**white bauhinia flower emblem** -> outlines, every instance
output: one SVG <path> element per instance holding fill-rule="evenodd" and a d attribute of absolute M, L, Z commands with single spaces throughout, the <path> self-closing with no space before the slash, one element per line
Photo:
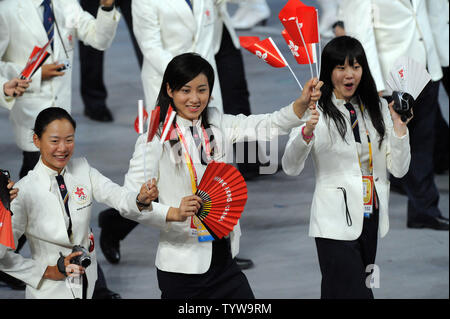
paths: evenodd
<path fill-rule="evenodd" d="M 256 56 L 257 56 L 264 61 L 267 62 L 266 60 L 268 55 L 267 56 L 267 52 L 266 51 L 263 55 L 260 51 L 256 51 Z"/>
<path fill-rule="evenodd" d="M 292 40 L 290 40 L 289 43 L 289 47 L 292 53 L 295 57 L 299 57 L 301 55 L 298 53 L 299 47 L 294 44 Z"/>

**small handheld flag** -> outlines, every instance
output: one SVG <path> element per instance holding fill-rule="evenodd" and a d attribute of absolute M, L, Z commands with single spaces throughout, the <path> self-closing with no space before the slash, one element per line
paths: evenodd
<path fill-rule="evenodd" d="M 19 76 L 22 79 L 30 79 L 35 73 L 44 63 L 46 60 L 50 55 L 46 50 L 48 46 L 53 40 L 53 39 L 48 41 L 46 45 L 42 48 L 35 46 L 32 51 L 25 67 L 21 72 Z"/>
<path fill-rule="evenodd" d="M 301 90 L 303 90 L 303 88 L 289 65 L 279 49 L 271 37 L 261 40 L 257 37 L 251 36 L 242 36 L 238 39 L 240 39 L 241 46 L 257 56 L 264 61 L 270 65 L 277 68 L 288 67 L 295 79 Z"/>
<path fill-rule="evenodd" d="M 169 106 L 165 119 L 163 126 L 160 141 L 161 145 L 162 144 L 167 140 L 169 140 L 172 132 L 174 128 L 173 129 L 172 123 L 175 117 L 176 113 L 173 109 L 172 106 Z"/>
<path fill-rule="evenodd" d="M 138 104 L 138 115 L 136 118 L 134 125 L 135 131 L 139 134 L 143 134 L 143 127 L 148 118 L 148 114 L 143 105 L 143 101 L 139 99 Z"/>

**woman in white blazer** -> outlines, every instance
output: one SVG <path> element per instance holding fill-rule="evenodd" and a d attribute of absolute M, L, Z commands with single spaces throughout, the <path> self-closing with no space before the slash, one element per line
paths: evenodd
<path fill-rule="evenodd" d="M 153 109 L 157 99 L 163 75 L 166 67 L 173 57 L 186 52 L 196 52 L 206 59 L 213 67 L 217 79 L 217 70 L 214 56 L 220 44 L 221 38 L 217 36 L 219 10 L 216 6 L 216 0 L 194 0 L 191 8 L 186 0 L 132 0 L 132 6 L 133 28 L 137 41 L 144 56 L 141 76 L 145 95 L 146 104 L 149 109 Z M 213 98 L 210 104 L 222 111 L 222 101 L 220 87 L 217 81 L 212 93 Z"/>
<path fill-rule="evenodd" d="M 389 225 L 388 216 L 389 182 L 387 170 L 397 177 L 403 176 L 408 170 L 410 159 L 409 137 L 407 127 L 384 99 L 379 98 L 362 46 L 359 41 L 351 37 L 343 36 L 331 40 L 323 50 L 320 79 L 324 82 L 323 93 L 317 110 L 313 111 L 312 120 L 305 125 L 292 130 L 282 160 L 283 170 L 289 175 L 298 175 L 303 170 L 307 156 L 311 154 L 315 168 L 316 184 L 311 209 L 309 235 L 315 238 L 322 275 L 322 298 L 373 298 L 372 290 L 365 285 L 366 267 L 375 262 L 378 229 L 381 237 L 386 235 Z"/>
<path fill-rule="evenodd" d="M 157 189 L 153 184 L 148 188 L 143 184 L 139 192 L 130 191 L 114 183 L 88 164 L 85 158 L 71 159 L 75 144 L 75 122 L 63 108 L 51 108 L 44 109 L 36 118 L 34 141 L 42 156 L 35 168 L 15 185 L 18 190 L 18 197 L 11 202 L 13 232 L 16 244 L 21 235 L 25 234 L 30 246 L 31 258 L 24 258 L 9 248 L 0 259 L 0 270 L 26 283 L 26 298 L 91 298 L 97 277 L 96 251 L 93 244 L 94 240 L 90 230 L 91 210 L 93 200 L 115 207 L 126 217 L 144 223 L 149 215 L 148 210 L 153 199 L 157 197 Z M 80 245 L 89 250 L 91 265 L 86 268 L 73 264 L 70 260 L 79 254 L 71 252 L 75 245 Z M 73 277 L 66 277 L 70 270 L 87 276 L 87 283 L 73 282 Z"/>
<path fill-rule="evenodd" d="M 226 239 L 210 241 L 200 241 L 190 218 L 183 218 L 180 223 L 167 222 L 169 216 L 181 210 L 194 214 L 200 206 L 201 199 L 193 195 L 191 172 L 183 159 L 187 153 L 191 156 L 198 183 L 203 176 L 208 160 L 196 151 L 194 136 L 198 134 L 203 150 L 208 150 L 205 143 L 210 142 L 213 149 L 210 154 L 214 161 L 225 162 L 233 144 L 245 139 L 252 141 L 257 139 L 268 140 L 282 134 L 287 134 L 291 128 L 303 124 L 309 115 L 308 106 L 320 97 L 320 84 L 316 78 L 307 83 L 301 97 L 291 104 L 274 113 L 248 116 L 240 115 L 235 116 L 223 114 L 218 110 L 208 106 L 214 84 L 214 70 L 205 59 L 194 53 L 186 53 L 176 57 L 169 63 L 165 72 L 158 99 L 158 104 L 161 108 L 161 120 L 163 122 L 170 103 L 177 113 L 173 124 L 175 133 L 177 125 L 184 139 L 188 152 L 178 138 L 166 142 L 161 146 L 158 138 L 147 144 L 145 138 L 138 138 L 128 171 L 125 177 L 125 187 L 136 190 L 144 179 L 143 153 L 146 152 L 147 167 L 152 167 L 152 174 L 156 176 L 160 202 L 151 204 L 153 208 L 151 216 L 153 225 L 161 230 L 156 258 L 158 282 L 163 298 L 253 298 L 253 294 L 245 276 L 238 267 L 234 259 L 239 249 L 240 228 L 238 224 Z"/>

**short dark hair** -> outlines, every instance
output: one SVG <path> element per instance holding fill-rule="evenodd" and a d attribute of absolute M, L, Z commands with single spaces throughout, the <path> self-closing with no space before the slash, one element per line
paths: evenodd
<path fill-rule="evenodd" d="M 348 36 L 341 36 L 333 39 L 325 46 L 322 53 L 320 79 L 324 84 L 321 89 L 322 95 L 319 101 L 319 106 L 325 116 L 331 118 L 335 123 L 341 136 L 345 141 L 346 127 L 345 118 L 339 110 L 332 103 L 331 99 L 334 88 L 332 82 L 332 72 L 337 65 L 344 65 L 347 58 L 349 65 L 353 66 L 355 60 L 362 66 L 362 76 L 358 87 L 355 92 L 355 96 L 359 96 L 370 116 L 372 123 L 380 136 L 379 144 L 381 145 L 385 132 L 385 126 L 381 111 L 381 105 L 375 82 L 371 74 L 366 55 L 362 44 L 355 38 Z"/>
<path fill-rule="evenodd" d="M 37 117 L 35 121 L 34 129 L 33 130 L 36 135 L 40 138 L 49 124 L 55 120 L 65 119 L 69 121 L 75 130 L 76 128 L 76 122 L 72 117 L 65 109 L 57 107 L 49 107 L 40 112 Z"/>

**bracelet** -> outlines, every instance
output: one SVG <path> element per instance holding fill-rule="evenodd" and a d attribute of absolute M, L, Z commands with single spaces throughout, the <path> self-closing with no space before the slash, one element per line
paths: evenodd
<path fill-rule="evenodd" d="M 306 126 L 303 126 L 302 130 L 302 134 L 303 138 L 309 140 L 313 138 L 314 137 L 314 133 L 312 132 L 310 136 L 305 136 L 304 131 L 304 130 Z"/>
<path fill-rule="evenodd" d="M 113 5 L 109 7 L 103 6 L 101 6 L 101 9 L 104 11 L 109 12 L 113 10 L 114 8 L 114 3 Z"/>
<path fill-rule="evenodd" d="M 63 274 L 63 275 L 67 277 L 67 273 L 66 272 L 64 263 L 65 257 L 63 256 L 61 252 L 60 253 L 60 257 L 58 258 L 57 265 L 58 271 Z"/>
<path fill-rule="evenodd" d="M 152 203 L 147 204 L 143 203 L 138 200 L 138 197 L 139 193 L 136 197 L 136 204 L 141 207 L 145 208 L 150 206 L 151 204 Z"/>

